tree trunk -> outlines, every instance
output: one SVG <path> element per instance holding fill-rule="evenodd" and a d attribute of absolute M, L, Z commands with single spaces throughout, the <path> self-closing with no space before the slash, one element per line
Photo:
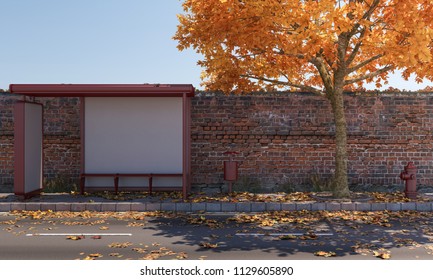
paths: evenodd
<path fill-rule="evenodd" d="M 347 140 L 347 127 L 345 115 L 343 93 L 343 89 L 338 88 L 334 88 L 334 91 L 330 99 L 332 107 L 336 129 L 335 140 L 336 149 L 335 154 L 335 171 L 333 185 L 332 189 L 333 191 L 333 196 L 337 198 L 347 198 L 350 194 L 348 184 L 348 177 L 347 173 L 348 167 Z"/>

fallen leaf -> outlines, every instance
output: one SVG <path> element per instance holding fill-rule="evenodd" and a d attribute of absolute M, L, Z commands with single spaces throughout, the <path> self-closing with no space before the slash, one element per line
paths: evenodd
<path fill-rule="evenodd" d="M 314 253 L 315 256 L 326 257 L 335 257 L 336 255 L 336 253 L 331 251 L 325 252 L 327 251 L 318 251 Z"/>
<path fill-rule="evenodd" d="M 142 248 L 132 248 L 132 252 L 133 251 L 140 253 L 145 253 L 148 251 L 146 249 Z"/>
<path fill-rule="evenodd" d="M 86 238 L 83 236 L 78 236 L 70 235 L 72 236 L 67 236 L 66 239 L 69 240 L 80 240 Z"/>
<path fill-rule="evenodd" d="M 280 238 L 278 239 L 283 240 L 290 240 L 297 239 L 297 236 L 293 235 L 283 235 L 278 237 Z"/>
<path fill-rule="evenodd" d="M 109 230 L 109 227 L 105 226 L 102 226 L 98 228 L 101 230 Z"/>
<path fill-rule="evenodd" d="M 177 254 L 176 258 L 179 259 L 184 259 L 188 258 L 188 257 L 187 253 L 183 252 L 181 252 Z"/>
<path fill-rule="evenodd" d="M 93 239 L 101 239 L 102 237 L 98 235 L 90 237 Z"/>
<path fill-rule="evenodd" d="M 206 248 L 217 248 L 218 246 L 217 242 L 216 244 L 214 244 L 207 242 L 201 242 L 200 245 L 201 247 Z"/>
<path fill-rule="evenodd" d="M 305 240 L 313 240 L 317 239 L 317 235 L 313 233 L 311 234 L 307 234 L 300 237 L 300 239 Z"/>
<path fill-rule="evenodd" d="M 391 254 L 389 253 L 380 252 L 376 251 L 373 251 L 373 255 L 378 258 L 383 259 L 389 259 L 391 258 Z"/>
<path fill-rule="evenodd" d="M 135 222 L 129 222 L 127 226 L 128 227 L 141 227 L 145 225 L 145 223 Z"/>
<path fill-rule="evenodd" d="M 125 248 L 130 246 L 134 244 L 130 242 L 120 243 L 115 242 L 110 244 L 109 243 L 108 247 L 113 248 Z"/>

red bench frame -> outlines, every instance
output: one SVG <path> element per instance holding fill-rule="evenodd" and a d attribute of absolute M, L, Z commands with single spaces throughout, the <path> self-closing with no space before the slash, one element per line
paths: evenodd
<path fill-rule="evenodd" d="M 113 177 L 114 181 L 114 192 L 117 194 L 119 191 L 119 178 L 122 177 L 147 177 L 148 179 L 148 187 L 149 194 L 152 194 L 153 188 L 153 178 L 156 177 L 183 177 L 183 173 L 171 174 L 164 174 L 144 173 L 140 174 L 134 173 L 133 174 L 127 173 L 106 174 L 96 173 L 83 173 L 81 174 L 80 175 L 80 193 L 83 194 L 85 193 L 85 181 L 86 177 Z M 160 187 L 162 188 L 160 189 L 167 190 L 167 188 Z M 182 185 L 178 188 L 182 189 Z M 171 189 L 178 189 L 176 188 L 168 188 Z"/>

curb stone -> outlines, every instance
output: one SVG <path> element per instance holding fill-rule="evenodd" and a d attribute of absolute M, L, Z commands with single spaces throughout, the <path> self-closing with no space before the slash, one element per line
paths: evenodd
<path fill-rule="evenodd" d="M 116 211 L 116 203 L 103 203 L 101 206 L 101 211 L 105 211 L 112 212 Z"/>
<path fill-rule="evenodd" d="M 56 207 L 55 203 L 41 203 L 40 208 L 41 211 L 46 211 L 50 210 L 52 211 L 56 211 Z"/>
<path fill-rule="evenodd" d="M 45 211 L 49 210 L 54 211 L 71 211 L 75 212 L 86 211 L 100 211 L 116 212 L 139 211 L 139 212 L 148 211 L 193 212 L 207 212 L 211 213 L 220 212 L 237 212 L 241 213 L 273 211 L 301 211 L 305 210 L 310 211 L 384 211 L 408 211 L 433 212 L 433 202 L 390 202 L 386 203 L 382 202 L 378 203 L 358 202 L 344 202 L 340 203 L 332 202 L 242 202 L 235 203 L 225 202 L 201 202 L 197 203 L 181 202 L 93 202 L 79 203 L 81 202 L 55 202 L 0 202 L 0 212 L 19 211 L 25 210 L 30 211 Z"/>
<path fill-rule="evenodd" d="M 326 203 L 326 210 L 329 211 L 338 211 L 342 210 L 341 203 L 334 203 L 330 202 L 332 203 Z"/>
<path fill-rule="evenodd" d="M 265 212 L 266 210 L 266 204 L 262 202 L 252 202 L 251 205 L 251 212 Z"/>
<path fill-rule="evenodd" d="M 405 203 L 402 203 L 401 208 L 401 210 L 415 211 L 416 209 L 416 203 L 414 202 L 409 202 Z"/>
<path fill-rule="evenodd" d="M 206 211 L 209 212 L 221 212 L 222 206 L 221 208 L 221 203 L 218 203 L 212 202 L 210 203 L 206 203 Z"/>
<path fill-rule="evenodd" d="M 251 212 L 251 203 L 243 202 L 242 203 L 238 203 L 236 204 L 237 206 L 236 208 L 237 212 Z"/>
<path fill-rule="evenodd" d="M 10 203 L 0 203 L 0 212 L 7 212 L 11 211 L 11 207 Z"/>
<path fill-rule="evenodd" d="M 322 202 L 317 202 L 319 203 L 314 203 L 312 206 L 312 211 L 322 211 L 326 210 L 327 206 L 326 208 L 326 203 Z"/>
<path fill-rule="evenodd" d="M 266 211 L 281 211 L 282 208 L 281 203 L 271 202 L 270 203 L 266 203 L 265 205 L 266 207 Z"/>
<path fill-rule="evenodd" d="M 401 211 L 401 203 L 386 203 L 386 210 L 393 211 Z"/>
<path fill-rule="evenodd" d="M 116 206 L 116 212 L 124 212 L 131 211 L 131 203 L 117 203 Z"/>
<path fill-rule="evenodd" d="M 131 206 L 131 211 L 144 212 L 146 211 L 146 204 L 142 203 L 132 203 Z"/>
<path fill-rule="evenodd" d="M 341 210 L 350 211 L 355 211 L 356 209 L 356 204 L 352 202 L 345 202 L 341 203 Z"/>
<path fill-rule="evenodd" d="M 236 204 L 232 203 L 225 202 L 221 203 L 221 211 L 224 212 L 235 212 L 236 210 Z"/>
<path fill-rule="evenodd" d="M 55 203 L 56 211 L 71 211 L 71 204 L 69 203 Z"/>
<path fill-rule="evenodd" d="M 282 203 L 281 208 L 284 211 L 296 211 L 296 204 L 294 203 Z"/>

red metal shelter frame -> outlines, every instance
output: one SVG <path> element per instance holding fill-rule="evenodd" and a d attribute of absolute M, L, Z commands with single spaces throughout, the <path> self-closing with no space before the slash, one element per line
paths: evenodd
<path fill-rule="evenodd" d="M 184 197 L 190 192 L 191 172 L 191 156 L 190 137 L 191 111 L 190 98 L 194 96 L 195 89 L 192 85 L 184 84 L 171 84 L 167 85 L 153 84 L 11 84 L 9 88 L 11 93 L 32 97 L 80 97 L 81 137 L 81 192 L 85 191 L 85 177 L 90 176 L 108 176 L 113 177 L 115 189 L 117 193 L 119 177 L 126 176 L 147 177 L 149 181 L 149 191 L 152 191 L 152 178 L 165 176 L 169 177 L 182 176 L 182 190 Z M 183 162 L 182 167 L 182 174 L 85 174 L 85 162 L 84 158 L 85 144 L 84 126 L 85 122 L 84 108 L 85 104 L 84 97 L 182 97 L 182 133 L 183 145 L 182 158 Z M 15 170 L 19 175 L 21 170 Z"/>

